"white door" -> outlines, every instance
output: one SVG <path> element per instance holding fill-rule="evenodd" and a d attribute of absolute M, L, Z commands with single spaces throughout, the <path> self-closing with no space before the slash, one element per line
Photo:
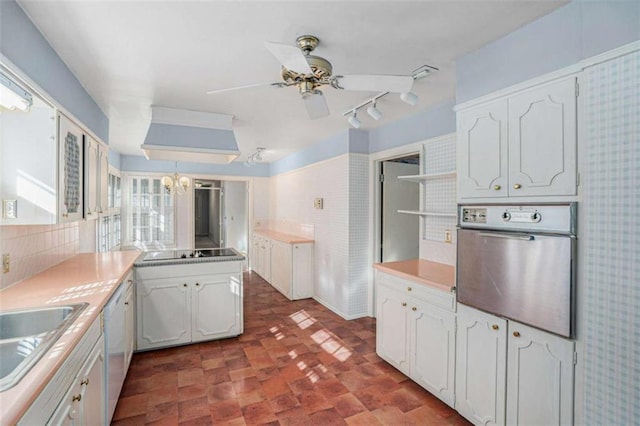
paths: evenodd
<path fill-rule="evenodd" d="M 104 350 L 104 340 L 102 336 L 96 344 L 83 369 L 80 374 L 81 380 L 80 384 L 81 388 L 80 394 L 81 400 L 81 416 L 83 425 L 96 425 L 103 424 L 105 411 L 104 405 L 105 401 Z"/>
<path fill-rule="evenodd" d="M 574 195 L 576 191 L 577 124 L 576 119 L 576 78 L 572 77 L 553 83 L 527 90 L 509 99 L 509 196 Z"/>
<path fill-rule="evenodd" d="M 99 146 L 97 141 L 87 135 L 84 135 L 84 186 L 85 196 L 84 201 L 85 219 L 97 219 L 99 211 L 99 205 L 98 193 L 100 180 L 99 169 Z"/>
<path fill-rule="evenodd" d="M 98 213 L 103 214 L 107 213 L 108 207 L 108 197 L 109 181 L 108 183 L 109 175 L 109 168 L 108 149 L 99 144 L 99 186 L 98 191 L 99 195 L 98 202 Z"/>
<path fill-rule="evenodd" d="M 278 241 L 273 241 L 271 252 L 271 261 L 275 266 L 271 271 L 271 276 L 270 283 L 287 298 L 291 299 L 292 297 L 291 285 L 292 256 L 292 245 L 290 244 Z"/>
<path fill-rule="evenodd" d="M 176 278 L 141 280 L 137 282 L 137 349 L 147 349 L 191 342 L 191 317 L 189 285 L 186 281 L 180 281 Z"/>
<path fill-rule="evenodd" d="M 482 105 L 458 112 L 457 119 L 458 192 L 460 199 L 490 197 L 505 197 L 508 193 L 508 150 L 507 127 L 507 103 L 505 99 L 485 105 Z"/>
<path fill-rule="evenodd" d="M 381 262 L 415 259 L 419 258 L 419 216 L 399 213 L 398 210 L 419 210 L 419 185 L 414 182 L 400 181 L 397 176 L 415 175 L 419 173 L 419 164 L 408 164 L 384 160 L 381 164 L 383 179 L 381 190 L 382 210 L 381 225 L 381 241 L 382 245 Z"/>
<path fill-rule="evenodd" d="M 124 332 L 125 340 L 125 351 L 124 355 L 125 367 L 125 371 L 128 370 L 135 345 L 135 309 L 134 305 L 135 301 L 134 292 L 134 285 L 128 283 L 129 287 L 126 292 L 125 299 L 125 334 Z"/>
<path fill-rule="evenodd" d="M 239 275 L 210 275 L 199 277 L 193 277 L 191 283 L 192 327 L 192 341 L 202 341 L 231 336 L 240 335 L 240 314 L 239 305 L 241 298 L 236 292 Z"/>
<path fill-rule="evenodd" d="M 573 425 L 574 351 L 574 342 L 509 320 L 507 387 L 507 425 Z"/>
<path fill-rule="evenodd" d="M 462 305 L 458 303 L 458 319 L 456 358 L 456 396 L 455 407 L 458 412 L 476 425 L 505 425 L 506 374 L 507 332 L 507 321 Z"/>
<path fill-rule="evenodd" d="M 238 181 L 223 181 L 224 194 L 223 213 L 225 247 L 231 247 L 243 253 L 247 252 L 248 229 L 247 210 L 247 186 L 246 182 Z"/>
<path fill-rule="evenodd" d="M 293 249 L 292 280 L 292 298 L 294 300 L 313 297 L 314 291 L 314 245 L 310 243 L 305 244 L 294 244 Z"/>
<path fill-rule="evenodd" d="M 58 184 L 59 194 L 58 198 L 59 202 L 60 222 L 70 222 L 82 220 L 84 211 L 83 206 L 83 134 L 81 129 L 74 123 L 63 115 L 59 115 L 59 135 L 58 139 L 59 143 L 59 171 Z"/>
<path fill-rule="evenodd" d="M 410 371 L 412 379 L 452 407 L 454 403 L 455 328 L 455 314 L 414 299 L 410 302 L 411 308 L 409 315 L 409 324 L 408 328 L 410 353 Z"/>
<path fill-rule="evenodd" d="M 408 336 L 407 331 L 407 311 L 408 307 L 407 298 L 400 292 L 392 290 L 385 286 L 376 285 L 376 351 L 379 356 L 384 359 L 396 368 L 408 375 L 409 371 Z"/>

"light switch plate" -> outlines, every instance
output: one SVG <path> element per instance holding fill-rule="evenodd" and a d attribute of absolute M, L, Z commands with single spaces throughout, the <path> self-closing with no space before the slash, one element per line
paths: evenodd
<path fill-rule="evenodd" d="M 7 273 L 10 272 L 10 254 L 7 253 L 2 255 L 3 273 Z"/>
<path fill-rule="evenodd" d="M 323 209 L 323 198 L 315 198 L 314 201 L 314 208 L 317 209 Z"/>
<path fill-rule="evenodd" d="M 17 219 L 17 200 L 3 200 L 3 218 L 8 219 Z"/>

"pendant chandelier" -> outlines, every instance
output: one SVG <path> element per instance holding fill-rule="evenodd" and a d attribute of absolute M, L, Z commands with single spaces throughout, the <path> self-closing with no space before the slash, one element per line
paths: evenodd
<path fill-rule="evenodd" d="M 173 176 L 169 175 L 166 175 L 161 178 L 161 183 L 168 193 L 172 194 L 176 193 L 180 195 L 185 193 L 191 184 L 191 179 L 186 176 L 179 176 L 177 172 L 177 161 L 174 167 L 176 167 L 176 171 Z"/>

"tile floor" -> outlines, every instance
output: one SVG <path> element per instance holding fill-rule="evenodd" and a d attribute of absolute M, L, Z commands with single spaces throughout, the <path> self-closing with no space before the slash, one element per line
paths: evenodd
<path fill-rule="evenodd" d="M 454 425 L 469 424 L 460 415 L 375 355 L 375 320 L 370 318 L 346 321 L 312 299 L 290 302 L 255 274 L 245 274 L 244 287 L 245 333 L 239 337 L 135 354 L 114 415 L 113 425 L 165 424 L 170 425 L 242 424 L 319 425 Z"/>

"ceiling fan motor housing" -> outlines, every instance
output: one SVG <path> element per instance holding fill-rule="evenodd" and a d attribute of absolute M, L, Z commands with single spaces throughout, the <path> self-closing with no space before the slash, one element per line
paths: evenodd
<path fill-rule="evenodd" d="M 313 93 L 314 89 L 322 84 L 328 84 L 322 80 L 325 80 L 332 76 L 332 66 L 330 62 L 324 58 L 309 54 L 318 46 L 319 40 L 317 37 L 310 35 L 304 35 L 297 38 L 297 44 L 304 54 L 307 62 L 312 71 L 312 74 L 305 74 L 296 72 L 283 67 L 281 75 L 284 81 L 289 84 L 299 84 L 300 93 L 304 95 Z"/>

